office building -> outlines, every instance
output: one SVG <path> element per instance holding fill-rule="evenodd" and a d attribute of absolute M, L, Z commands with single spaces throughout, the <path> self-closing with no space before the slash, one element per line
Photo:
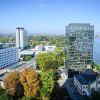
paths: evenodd
<path fill-rule="evenodd" d="M 17 48 L 2 48 L 4 49 L 0 49 L 0 69 L 4 68 L 8 66 L 17 62 L 18 62 L 19 59 L 18 50 Z"/>
<path fill-rule="evenodd" d="M 20 49 L 26 49 L 28 46 L 28 42 L 27 31 L 23 28 L 18 28 L 20 27 L 16 28 L 16 47 Z"/>
<path fill-rule="evenodd" d="M 91 25 L 87 23 L 73 23 L 71 24 L 70 24 L 67 26 L 66 27 L 65 39 L 66 43 L 65 48 L 65 56 L 66 54 L 65 61 L 65 66 L 67 69 L 71 69 L 76 71 L 80 71 L 84 70 L 88 67 L 92 67 L 91 66 L 93 62 L 93 49 L 94 33 L 94 26 Z"/>

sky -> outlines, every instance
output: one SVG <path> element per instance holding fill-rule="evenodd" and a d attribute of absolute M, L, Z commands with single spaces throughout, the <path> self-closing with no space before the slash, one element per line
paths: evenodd
<path fill-rule="evenodd" d="M 64 34 L 65 32 L 65 26 L 69 24 L 70 23 L 89 23 L 95 26 L 95 32 L 99 33 L 100 35 L 100 0 L 0 0 L 0 32 L 14 32 L 16 31 L 16 27 L 23 27 L 30 33 L 35 33 L 56 34 L 54 33 L 60 34 Z"/>

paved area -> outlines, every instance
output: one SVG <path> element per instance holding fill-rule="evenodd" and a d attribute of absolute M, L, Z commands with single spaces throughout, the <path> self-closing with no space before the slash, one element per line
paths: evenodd
<path fill-rule="evenodd" d="M 66 81 L 67 80 L 67 76 L 64 71 L 65 69 L 60 68 L 58 71 L 58 72 L 61 77 L 58 81 L 59 86 L 62 87 Z"/>

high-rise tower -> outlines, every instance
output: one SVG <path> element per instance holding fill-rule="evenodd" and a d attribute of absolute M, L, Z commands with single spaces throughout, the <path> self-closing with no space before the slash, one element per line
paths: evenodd
<path fill-rule="evenodd" d="M 28 42 L 27 31 L 23 28 L 18 28 L 20 27 L 16 28 L 16 47 L 20 49 L 24 49 L 28 47 Z"/>
<path fill-rule="evenodd" d="M 68 24 L 70 25 L 66 26 L 65 41 L 66 41 L 65 50 L 66 57 L 65 60 L 65 65 L 67 69 L 71 69 L 74 70 L 79 71 L 83 70 L 92 65 L 93 61 L 93 49 L 94 33 L 94 26 L 91 25 L 87 23 L 71 23 L 73 24 Z"/>

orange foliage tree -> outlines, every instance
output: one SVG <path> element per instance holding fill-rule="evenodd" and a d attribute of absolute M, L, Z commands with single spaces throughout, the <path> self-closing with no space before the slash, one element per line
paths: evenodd
<path fill-rule="evenodd" d="M 4 82 L 4 86 L 7 93 L 12 96 L 19 96 L 23 94 L 23 86 L 22 86 L 20 81 L 19 78 L 20 76 L 18 71 L 14 71 L 9 73 L 8 74 L 3 81 Z"/>
<path fill-rule="evenodd" d="M 37 97 L 38 97 L 40 89 L 41 83 L 40 85 L 41 82 L 39 78 L 38 73 L 36 73 L 33 69 L 29 68 L 27 68 L 23 70 L 20 74 L 20 80 L 23 86 L 24 90 L 24 95 L 27 96 L 32 96 L 36 98 Z"/>

